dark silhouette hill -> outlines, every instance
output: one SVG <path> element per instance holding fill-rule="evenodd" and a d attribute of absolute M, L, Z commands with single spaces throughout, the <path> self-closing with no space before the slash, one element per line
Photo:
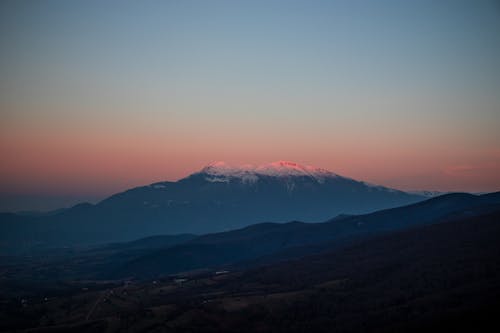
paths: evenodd
<path fill-rule="evenodd" d="M 476 216 L 500 208 L 500 192 L 478 196 L 464 193 L 449 194 L 427 200 L 416 204 L 379 211 L 370 214 L 354 216 L 342 216 L 323 223 L 313 223 L 291 222 L 282 224 L 272 223 L 263 223 L 236 230 L 220 233 L 204 235 L 184 243 L 144 255 L 128 263 L 111 275 L 115 277 L 131 276 L 145 278 L 202 268 L 256 261 L 269 261 L 286 259 L 322 251 L 326 247 L 338 247 L 354 241 L 392 232 L 469 216 Z"/>

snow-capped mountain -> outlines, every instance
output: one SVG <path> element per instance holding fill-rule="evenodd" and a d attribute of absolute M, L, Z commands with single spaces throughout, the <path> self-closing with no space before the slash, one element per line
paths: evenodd
<path fill-rule="evenodd" d="M 235 166 L 231 166 L 224 162 L 218 161 L 220 162 L 214 162 L 202 169 L 200 173 L 207 175 L 206 179 L 209 181 L 219 181 L 228 182 L 232 180 L 239 180 L 245 182 L 255 182 L 261 177 L 276 177 L 280 178 L 301 177 L 307 177 L 320 183 L 324 182 L 325 178 L 332 178 L 339 177 L 338 175 L 327 170 L 310 166 L 304 166 L 293 162 L 285 161 L 279 161 L 262 165 L 256 167 L 251 165 Z"/>
<path fill-rule="evenodd" d="M 161 182 L 128 190 L 114 195 L 95 205 L 79 205 L 55 215 L 42 217 L 15 217 L 29 219 L 31 234 L 19 229 L 22 224 L 9 225 L 9 233 L 18 230 L 20 237 L 34 237 L 38 241 L 84 240 L 88 242 L 122 241 L 156 234 L 203 233 L 233 229 L 260 222 L 284 222 L 292 220 L 300 220 L 308 222 L 322 222 L 340 214 L 358 214 L 413 203 L 424 199 L 425 197 L 351 179 L 323 169 L 285 161 L 280 161 L 258 166 L 232 166 L 222 162 L 215 162 L 188 176 L 175 182 Z"/>

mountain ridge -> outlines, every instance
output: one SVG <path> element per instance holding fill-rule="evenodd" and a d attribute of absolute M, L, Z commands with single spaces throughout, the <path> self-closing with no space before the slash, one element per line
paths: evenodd
<path fill-rule="evenodd" d="M 28 247 L 34 244 L 60 245 L 77 243 L 91 244 L 126 241 L 159 234 L 173 234 L 186 233 L 199 234 L 230 230 L 265 221 L 278 222 L 297 220 L 309 222 L 321 222 L 339 214 L 362 214 L 421 201 L 425 197 L 344 177 L 323 169 L 284 161 L 280 161 L 258 166 L 230 167 L 226 164 L 214 163 L 177 181 L 159 182 L 129 189 L 111 196 L 94 205 L 80 204 L 49 216 L 25 216 L 0 214 L 0 248 L 24 246 Z"/>
<path fill-rule="evenodd" d="M 420 227 L 431 224 L 490 213 L 492 211 L 500 211 L 500 191 L 480 196 L 464 193 L 449 194 L 406 206 L 382 210 L 368 214 L 334 218 L 322 223 L 308 223 L 293 221 L 286 223 L 261 223 L 231 231 L 202 235 L 186 242 L 167 249 L 161 249 L 141 258 L 136 259 L 116 272 L 113 277 L 133 274 L 138 277 L 148 277 L 222 265 L 235 265 L 246 262 L 271 262 L 306 255 L 320 251 L 326 247 L 333 248 L 375 236 Z"/>

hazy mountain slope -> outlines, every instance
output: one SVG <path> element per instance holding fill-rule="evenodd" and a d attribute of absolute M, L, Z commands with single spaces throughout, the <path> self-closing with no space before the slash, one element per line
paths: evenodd
<path fill-rule="evenodd" d="M 198 236 L 191 234 L 180 234 L 178 235 L 160 235 L 143 238 L 134 241 L 118 243 L 114 243 L 101 247 L 97 247 L 97 249 L 118 250 L 133 250 L 146 249 L 163 248 L 185 242 L 190 241 Z"/>

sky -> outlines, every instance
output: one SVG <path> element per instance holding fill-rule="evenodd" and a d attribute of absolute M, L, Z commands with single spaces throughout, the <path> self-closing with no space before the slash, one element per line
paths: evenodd
<path fill-rule="evenodd" d="M 285 160 L 321 167 L 342 175 L 400 189 L 486 192 L 500 190 L 500 3 L 496 1 L 402 1 L 273 1 L 6 1 L 0 3 L 0 210 L 48 210 L 85 201 L 95 202 L 121 190 L 164 180 L 177 180 L 216 160 L 255 164 Z"/>

